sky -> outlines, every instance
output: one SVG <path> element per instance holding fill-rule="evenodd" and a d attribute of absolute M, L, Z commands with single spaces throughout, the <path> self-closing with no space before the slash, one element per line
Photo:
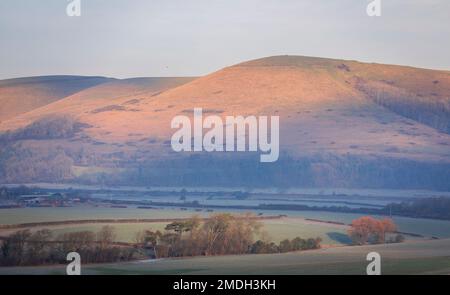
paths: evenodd
<path fill-rule="evenodd" d="M 274 55 L 300 55 L 325 57 L 450 70 L 450 0 L 381 0 L 381 16 L 368 17 L 366 7 L 372 0 L 100 0 L 81 0 L 81 16 L 68 17 L 66 10 L 69 0 L 0 0 L 0 79 L 19 77 L 62 74 L 106 76 L 119 78 L 161 76 L 200 76 L 243 61 Z"/>

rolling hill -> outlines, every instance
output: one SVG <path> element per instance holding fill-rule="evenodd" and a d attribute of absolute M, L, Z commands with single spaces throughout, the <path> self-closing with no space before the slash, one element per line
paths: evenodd
<path fill-rule="evenodd" d="M 65 76 L 44 76 L 42 77 L 33 77 L 13 79 L 3 80 L 0 81 L 0 122 L 6 120 L 35 109 L 49 104 L 84 89 L 92 87 L 115 79 L 99 77 Z"/>
<path fill-rule="evenodd" d="M 130 105 L 134 103 L 133 99 L 143 93 L 153 95 L 171 88 L 193 80 L 193 78 L 185 77 L 179 77 L 175 78 L 134 78 L 121 80 L 113 79 L 99 85 L 78 91 L 70 95 L 57 100 L 53 103 L 46 104 L 28 113 L 21 116 L 16 116 L 10 120 L 3 122 L 3 126 L 10 126 L 12 123 L 12 129 L 16 129 L 32 123 L 38 120 L 55 114 L 76 117 L 84 112 L 91 113 L 101 112 L 100 109 L 111 105 L 124 103 Z"/>
<path fill-rule="evenodd" d="M 297 56 L 276 56 L 242 63 L 194 80 L 177 81 L 160 89 L 148 81 L 113 81 L 80 92 L 1 123 L 3 153 L 0 157 L 1 178 L 2 182 L 32 181 L 74 181 L 86 183 L 117 183 L 154 185 L 299 186 L 317 186 L 450 189 L 450 72 L 391 65 L 373 64 L 342 60 Z M 276 115 L 280 117 L 280 160 L 270 164 L 259 163 L 256 153 L 174 153 L 169 145 L 172 131 L 169 124 L 175 115 L 191 114 L 195 107 L 203 107 L 205 115 Z"/>

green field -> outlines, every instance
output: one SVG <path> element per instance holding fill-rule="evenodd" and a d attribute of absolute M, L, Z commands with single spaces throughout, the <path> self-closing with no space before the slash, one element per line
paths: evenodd
<path fill-rule="evenodd" d="M 190 274 L 194 275 L 209 274 L 253 274 L 257 275 L 270 274 L 357 274 L 364 275 L 368 263 L 366 259 L 367 253 L 375 251 L 381 254 L 382 274 L 450 274 L 450 240 L 434 240 L 396 244 L 361 246 L 348 246 L 325 249 L 279 254 L 206 257 L 141 261 L 137 262 L 96 265 L 89 265 L 82 267 L 82 274 Z M 0 274 L 65 274 L 65 266 L 50 266 L 48 267 L 26 267 L 0 268 Z"/>
<path fill-rule="evenodd" d="M 28 208 L 6 209 L 0 210 L 0 224 L 12 224 L 36 222 L 57 221 L 72 220 L 95 219 L 108 219 L 145 218 L 150 219 L 173 218 L 186 218 L 192 216 L 193 211 L 184 211 L 177 209 L 166 209 L 162 210 L 152 209 L 138 209 L 134 207 L 126 208 L 113 208 L 105 207 L 83 206 L 77 206 L 75 207 L 38 208 Z"/>
<path fill-rule="evenodd" d="M 266 220 L 262 221 L 263 229 L 270 239 L 275 242 L 279 242 L 284 239 L 291 239 L 299 236 L 303 238 L 318 237 L 322 238 L 323 244 L 332 245 L 340 245 L 349 243 L 345 227 L 331 226 L 333 225 L 310 223 L 298 218 L 285 218 L 277 220 Z M 121 242 L 135 242 L 135 237 L 137 232 L 145 230 L 158 230 L 163 231 L 168 222 L 154 222 L 150 223 L 115 223 L 110 225 L 114 227 L 116 234 L 116 241 Z M 62 225 L 46 227 L 53 230 L 55 236 L 63 233 L 81 231 L 92 231 L 96 232 L 102 228 L 105 224 L 97 223 L 92 224 L 86 224 Z M 10 232 L 16 230 L 0 230 L 0 235 L 5 235 Z M 42 227 L 31 228 L 32 232 L 43 228 Z"/>
<path fill-rule="evenodd" d="M 110 219 L 143 218 L 150 219 L 173 218 L 187 218 L 195 214 L 206 216 L 211 213 L 201 212 L 196 212 L 192 210 L 183 211 L 177 208 L 163 209 L 154 210 L 150 209 L 138 209 L 134 207 L 124 208 L 116 208 L 85 206 L 76 206 L 78 207 L 54 208 L 30 208 L 8 209 L 0 210 L 0 224 L 11 224 L 35 222 L 73 220 L 92 219 Z M 399 217 L 394 217 L 394 221 L 398 226 L 400 231 L 420 234 L 429 237 L 434 236 L 440 238 L 450 238 L 450 221 Z M 356 214 L 349 214 L 329 212 L 313 211 L 263 211 L 259 210 L 254 213 L 264 213 L 264 216 L 272 216 L 282 214 L 288 215 L 290 217 L 311 218 L 349 223 L 362 215 Z M 284 227 L 288 228 L 297 225 L 288 223 L 279 228 L 282 232 Z M 231 212 L 238 213 L 243 211 L 234 210 L 230 210 Z M 274 238 L 283 238 L 275 233 Z M 285 231 L 292 232 L 291 228 Z"/>
<path fill-rule="evenodd" d="M 322 237 L 324 246 L 331 245 L 336 247 L 317 250 L 282 254 L 230 256 L 156 260 L 85 266 L 82 271 L 87 274 L 250 274 L 364 274 L 366 265 L 365 255 L 371 251 L 378 251 L 382 256 L 383 273 L 388 274 L 421 274 L 425 273 L 450 274 L 450 239 L 412 241 L 409 237 L 406 243 L 357 247 L 344 245 L 349 242 L 346 234 L 347 226 L 306 221 L 304 217 L 348 223 L 361 215 L 308 211 L 257 211 L 265 216 L 284 214 L 289 215 L 280 219 L 263 220 L 264 228 L 270 239 L 276 242 L 287 238 L 291 239 L 297 236 L 304 238 Z M 0 211 L 0 224 L 11 224 L 35 222 L 92 219 L 137 219 L 186 218 L 196 214 L 206 216 L 211 213 L 189 210 L 181 210 L 177 208 L 165 209 L 110 208 L 106 207 L 79 206 L 63 208 L 32 208 L 6 209 Z M 450 237 L 450 222 L 446 221 L 395 217 L 395 221 L 402 231 L 422 234 L 426 236 Z M 142 230 L 162 230 L 168 222 L 152 222 L 150 223 L 114 223 L 117 235 L 117 241 L 134 242 L 135 233 Z M 0 268 L 0 274 L 64 274 L 64 266 Z M 96 223 L 94 224 L 83 224 L 61 225 L 49 227 L 57 234 L 66 232 L 86 230 L 96 231 L 106 224 Z M 0 231 L 0 235 L 4 235 L 8 231 Z M 240 213 L 235 209 L 232 213 Z"/>

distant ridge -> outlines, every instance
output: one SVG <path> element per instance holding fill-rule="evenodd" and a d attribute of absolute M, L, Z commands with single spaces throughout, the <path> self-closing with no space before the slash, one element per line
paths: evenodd
<path fill-rule="evenodd" d="M 17 78 L 4 80 L 0 80 L 0 121 L 2 121 L 33 110 L 51 103 L 84 89 L 114 80 L 110 78 L 100 77 L 68 76 L 42 76 L 40 77 L 35 77 Z"/>
<path fill-rule="evenodd" d="M 71 80 L 79 80 L 102 79 L 106 79 L 106 81 L 111 80 L 116 80 L 115 78 L 111 78 L 99 76 L 83 76 L 63 75 L 50 75 L 46 76 L 35 76 L 16 78 L 4 79 L 0 80 L 0 86 L 8 85 L 9 86 L 23 84 L 41 83 L 46 82 L 59 82 Z"/>

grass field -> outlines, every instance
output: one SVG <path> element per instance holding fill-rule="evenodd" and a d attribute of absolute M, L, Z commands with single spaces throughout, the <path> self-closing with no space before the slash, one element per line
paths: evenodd
<path fill-rule="evenodd" d="M 361 215 L 308 211 L 265 211 L 264 216 L 284 214 L 289 216 L 278 219 L 263 220 L 264 228 L 271 240 L 278 242 L 284 239 L 299 236 L 303 238 L 319 237 L 323 239 L 324 249 L 283 254 L 231 256 L 157 260 L 98 265 L 88 265 L 83 268 L 83 274 L 251 274 L 364 274 L 367 263 L 365 259 L 368 252 L 377 251 L 382 255 L 383 274 L 450 274 L 450 239 L 434 240 L 409 240 L 405 243 L 356 247 L 352 246 L 345 246 L 349 241 L 346 235 L 347 226 L 308 221 L 303 218 L 311 218 L 348 223 Z M 94 219 L 110 219 L 143 218 L 150 219 L 173 218 L 185 218 L 197 214 L 205 216 L 211 213 L 180 210 L 176 208 L 155 210 L 151 209 L 97 207 L 91 206 L 79 206 L 63 208 L 25 208 L 0 210 L 0 224 L 13 224 L 31 222 Z M 426 236 L 450 237 L 450 222 L 446 221 L 395 217 L 395 221 L 401 231 L 424 234 Z M 116 228 L 117 241 L 133 242 L 136 232 L 143 230 L 162 230 L 168 222 L 153 222 L 149 223 L 117 223 L 111 225 Z M 44 267 L 26 267 L 0 268 L 0 274 L 64 274 L 65 270 L 64 266 L 46 266 Z M 100 223 L 94 224 L 81 224 L 61 225 L 50 227 L 57 234 L 66 232 L 86 230 L 96 231 L 106 224 Z M 4 235 L 7 231 L 3 230 L 0 235 Z M 234 209 L 234 213 L 240 212 Z"/>
<path fill-rule="evenodd" d="M 299 236 L 303 238 L 318 237 L 322 238 L 324 245 L 339 245 L 348 244 L 349 240 L 346 234 L 346 226 L 336 226 L 309 222 L 299 218 L 283 218 L 274 220 L 262 220 L 264 232 L 269 235 L 270 239 L 275 242 L 279 242 L 284 239 L 291 239 Z M 158 230 L 163 231 L 168 222 L 154 222 L 150 223 L 120 223 L 110 224 L 114 227 L 116 234 L 116 241 L 121 242 L 135 242 L 135 237 L 137 232 L 145 230 Z M 55 236 L 63 233 L 81 231 L 92 231 L 96 232 L 102 228 L 105 224 L 99 223 L 91 224 L 72 224 L 68 225 L 46 226 L 46 228 L 53 230 Z M 6 235 L 18 229 L 12 229 L 10 230 L 0 230 L 0 235 Z M 35 227 L 30 230 L 35 231 L 44 227 Z"/>
<path fill-rule="evenodd" d="M 134 207 L 124 208 L 116 208 L 85 206 L 75 206 L 77 207 L 55 208 L 30 208 L 8 209 L 0 210 L 0 224 L 12 224 L 32 222 L 57 221 L 70 220 L 93 219 L 103 219 L 142 218 L 152 219 L 169 218 L 186 218 L 195 214 L 206 216 L 210 214 L 205 212 L 196 212 L 192 210 L 183 211 L 176 208 L 155 210 L 149 209 L 138 209 Z M 427 237 L 450 238 L 450 221 L 412 218 L 398 217 L 394 217 L 394 221 L 398 226 L 400 231 L 420 234 Z M 272 216 L 284 214 L 290 217 L 311 218 L 349 223 L 362 215 L 358 214 L 350 214 L 330 212 L 312 211 L 265 211 L 259 210 L 254 213 L 264 213 L 264 216 Z M 294 224 L 286 223 L 278 227 L 282 233 L 284 231 L 293 232 L 288 228 L 298 226 Z M 235 210 L 230 210 L 231 212 L 238 213 L 243 211 Z M 279 235 L 275 234 L 273 238 L 283 238 Z M 277 225 L 268 225 L 268 227 L 277 227 Z"/>
<path fill-rule="evenodd" d="M 99 219 L 144 218 L 153 219 L 168 218 L 184 218 L 192 216 L 193 211 L 183 211 L 175 209 L 166 209 L 162 210 L 150 209 L 138 209 L 134 207 L 126 208 L 113 208 L 105 207 L 83 206 L 77 206 L 75 207 L 41 208 L 28 208 L 6 209 L 0 210 L 0 224 L 13 224 L 35 222 L 57 221 L 72 220 L 95 219 Z"/>
<path fill-rule="evenodd" d="M 203 257 L 179 259 L 154 260 L 125 263 L 89 265 L 82 267 L 82 274 L 188 274 L 192 275 L 211 274 L 253 274 L 257 275 L 270 274 L 357 274 L 364 275 L 367 266 L 366 255 L 370 252 L 375 251 L 381 254 L 382 274 L 450 274 L 450 239 L 442 240 L 413 242 L 397 244 L 362 246 L 348 246 L 308 251 L 279 254 Z M 50 266 L 48 267 L 26 267 L 0 268 L 0 274 L 65 274 L 65 266 Z"/>

